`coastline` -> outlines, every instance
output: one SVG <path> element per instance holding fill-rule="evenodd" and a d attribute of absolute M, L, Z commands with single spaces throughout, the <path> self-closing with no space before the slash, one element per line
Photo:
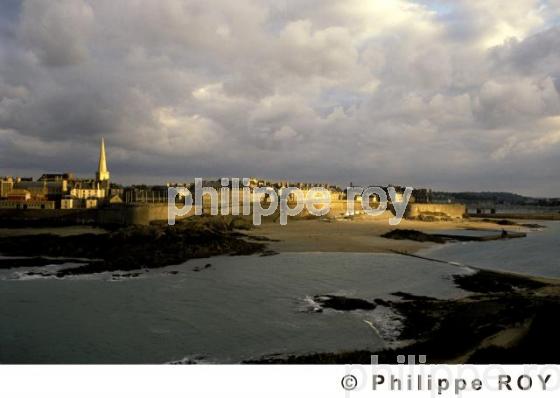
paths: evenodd
<path fill-rule="evenodd" d="M 292 354 L 288 352 L 246 360 L 251 363 L 367 363 L 372 355 L 379 355 L 381 362 L 392 363 L 396 354 L 426 354 L 430 363 L 483 363 L 493 357 L 502 363 L 547 362 L 555 352 L 550 353 L 541 345 L 541 341 L 551 341 L 546 331 L 554 329 L 553 321 L 547 315 L 560 309 L 560 280 L 516 274 L 512 272 L 477 270 L 467 275 L 453 277 L 451 282 L 466 292 L 466 296 L 451 299 L 417 296 L 399 285 L 388 298 L 372 288 L 372 296 L 341 293 L 328 288 L 313 297 L 319 305 L 318 311 L 368 311 L 377 306 L 399 315 L 403 322 L 401 333 L 397 340 L 382 351 L 314 352 Z M 429 222 L 405 220 L 398 226 L 390 226 L 387 221 L 362 218 L 347 220 L 299 219 L 282 226 L 268 219 L 263 225 L 251 229 L 246 220 L 237 218 L 227 219 L 204 217 L 172 227 L 165 225 L 129 228 L 104 234 L 65 235 L 71 231 L 57 230 L 60 235 L 31 235 L 38 229 L 16 230 L 13 239 L 0 239 L 6 249 L 11 248 L 11 255 L 33 254 L 43 259 L 59 255 L 66 257 L 80 253 L 85 257 L 95 258 L 96 250 L 82 253 L 87 248 L 104 248 L 103 261 L 38 275 L 59 277 L 108 271 L 146 272 L 151 268 L 161 268 L 191 259 L 219 255 L 253 254 L 262 256 L 288 252 L 395 253 L 417 257 L 420 250 L 443 246 L 437 242 L 389 239 L 381 236 L 396 229 L 404 233 L 414 230 L 429 234 L 446 235 L 450 230 L 527 231 L 522 225 L 505 225 L 475 220 Z M 420 257 L 428 270 L 430 257 Z M 5 258 L 6 266 L 19 265 Z M 136 276 L 135 272 L 123 276 Z"/>
<path fill-rule="evenodd" d="M 526 229 L 518 225 L 509 225 L 503 226 L 495 223 L 476 220 L 444 221 L 429 222 L 403 219 L 398 226 L 390 226 L 387 219 L 379 219 L 362 217 L 352 220 L 310 219 L 306 220 L 290 219 L 287 224 L 283 226 L 269 221 L 246 232 L 249 236 L 262 236 L 270 239 L 267 247 L 276 252 L 343 252 L 376 253 L 405 252 L 412 253 L 435 246 L 438 243 L 430 242 L 421 242 L 409 240 L 396 240 L 383 238 L 382 235 L 395 229 L 404 229 L 417 230 L 428 233 L 435 233 L 447 230 L 475 229 L 500 231 L 504 229 L 511 232 L 525 231 Z"/>
<path fill-rule="evenodd" d="M 554 363 L 560 353 L 560 349 L 555 345 L 547 344 L 556 334 L 555 321 L 551 315 L 560 310 L 560 280 L 519 276 L 501 272 L 479 270 L 473 274 L 456 276 L 453 283 L 471 293 L 463 298 L 445 300 L 396 292 L 394 301 L 374 300 L 376 304 L 390 309 L 403 318 L 403 326 L 397 341 L 390 347 L 377 351 L 360 350 L 341 352 L 320 352 L 304 354 L 274 354 L 245 361 L 245 363 L 268 364 L 371 364 L 371 355 L 377 355 L 380 364 L 395 364 L 397 355 L 426 355 L 428 364 L 491 364 Z M 350 311 L 358 308 L 346 308 Z"/>
<path fill-rule="evenodd" d="M 298 355 L 281 354 L 252 359 L 246 363 L 325 364 L 355 363 L 369 364 L 372 355 L 378 355 L 380 362 L 390 364 L 395 362 L 397 354 L 413 355 L 424 354 L 428 355 L 428 363 L 552 363 L 559 354 L 557 349 L 551 349 L 547 344 L 555 330 L 555 323 L 550 314 L 560 311 L 560 279 L 499 270 L 490 270 L 468 266 L 474 271 L 471 275 L 455 276 L 454 283 L 469 294 L 464 298 L 446 300 L 396 293 L 394 301 L 375 300 L 378 305 L 386 306 L 404 319 L 403 329 L 395 347 L 379 351 L 327 352 Z M 385 253 L 389 252 L 417 257 L 424 261 L 436 261 L 459 267 L 465 266 L 414 254 L 419 252 L 428 253 L 442 244 L 437 242 L 386 239 L 380 236 L 392 230 L 413 230 L 440 235 L 441 231 L 468 229 L 516 232 L 525 232 L 531 229 L 520 224 L 505 225 L 479 220 L 428 222 L 405 220 L 398 226 L 389 226 L 386 220 L 362 220 L 330 222 L 315 220 L 300 220 L 284 226 L 265 224 L 253 231 L 276 241 L 270 243 L 272 250 L 301 252 L 305 251 Z"/>

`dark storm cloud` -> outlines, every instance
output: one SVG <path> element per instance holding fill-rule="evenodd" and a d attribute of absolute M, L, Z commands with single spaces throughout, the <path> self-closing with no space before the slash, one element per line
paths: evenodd
<path fill-rule="evenodd" d="M 526 0 L 482 2 L 462 1 L 330 1 L 273 1 L 124 0 L 117 3 L 107 0 L 7 1 L 0 5 L 0 164 L 3 173 L 26 173 L 41 170 L 71 170 L 92 175 L 99 137 L 106 136 L 112 178 L 118 181 L 160 181 L 198 176 L 240 175 L 360 183 L 398 183 L 449 189 L 512 190 L 535 194 L 560 195 L 560 183 L 553 177 L 560 153 L 560 104 L 558 90 L 560 74 L 560 30 L 554 26 L 559 16 L 557 3 Z"/>

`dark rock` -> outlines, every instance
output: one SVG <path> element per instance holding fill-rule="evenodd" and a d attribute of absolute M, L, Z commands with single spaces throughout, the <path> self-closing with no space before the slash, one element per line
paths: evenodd
<path fill-rule="evenodd" d="M 503 274 L 484 270 L 480 270 L 473 274 L 463 275 L 454 275 L 453 278 L 456 285 L 465 290 L 480 293 L 507 293 L 522 289 L 535 289 L 546 286 L 546 284 L 526 277 L 509 274 Z"/>
<path fill-rule="evenodd" d="M 389 307 L 391 306 L 391 303 L 385 300 L 379 298 L 375 298 L 377 299 L 374 299 L 374 303 L 380 306 Z"/>
<path fill-rule="evenodd" d="M 372 310 L 376 308 L 375 304 L 365 300 L 361 299 L 353 298 L 349 298 L 341 296 L 329 295 L 314 296 L 314 301 L 318 303 L 322 308 L 328 308 L 340 311 L 367 310 Z"/>
<path fill-rule="evenodd" d="M 64 258 L 50 259 L 38 256 L 40 257 L 21 258 L 7 259 L 0 259 L 0 269 L 6 269 L 26 267 L 39 267 L 49 265 L 59 265 L 71 262 L 74 263 L 83 263 L 87 264 L 89 261 L 80 260 L 68 258 Z"/>
<path fill-rule="evenodd" d="M 426 296 L 416 295 L 408 293 L 402 292 L 395 292 L 390 294 L 397 297 L 400 297 L 401 299 L 410 301 L 411 300 L 421 301 L 432 300 L 436 300 L 438 299 L 432 297 Z"/>
<path fill-rule="evenodd" d="M 152 268 L 159 268 L 183 263 L 189 259 L 228 254 L 237 255 L 247 255 L 262 252 L 266 249 L 263 243 L 248 241 L 242 237 L 231 235 L 232 222 L 220 221 L 220 217 L 197 217 L 193 220 L 179 223 L 173 226 L 166 225 L 134 226 L 121 228 L 105 234 L 86 234 L 67 236 L 46 234 L 5 237 L 0 238 L 0 252 L 7 256 L 85 258 L 92 259 L 80 266 L 65 268 L 56 272 L 58 276 L 99 273 L 104 272 L 142 270 L 146 272 Z M 0 260 L 0 267 L 31 266 L 54 264 L 53 260 L 7 260 Z"/>
<path fill-rule="evenodd" d="M 527 223 L 525 224 L 521 224 L 521 226 L 532 229 L 541 229 L 546 228 L 546 226 L 538 224 Z"/>
<path fill-rule="evenodd" d="M 417 355 L 421 353 L 427 356 L 427 363 L 523 364 L 528 363 L 542 364 L 555 363 L 560 355 L 560 345 L 554 344 L 558 331 L 555 315 L 560 311 L 560 289 L 556 286 L 515 275 L 486 271 L 476 273 L 462 276 L 459 280 L 463 288 L 474 289 L 477 294 L 463 298 L 447 300 L 439 300 L 398 293 L 408 299 L 390 303 L 392 310 L 397 312 L 403 318 L 403 326 L 399 339 L 413 341 L 404 346 L 376 351 L 362 350 L 339 352 L 312 353 L 297 355 L 273 355 L 245 362 L 252 363 L 325 364 L 371 364 L 371 355 L 377 355 L 380 364 L 395 364 L 397 355 Z M 488 341 L 498 333 L 518 328 L 522 325 L 527 325 L 527 331 L 504 345 L 488 345 Z M 490 293 L 478 293 L 484 285 L 490 284 Z"/>
<path fill-rule="evenodd" d="M 444 243 L 449 240 L 443 237 L 429 234 L 414 230 L 404 229 L 395 229 L 380 236 L 388 239 L 403 240 L 410 240 L 422 242 L 427 242 Z"/>

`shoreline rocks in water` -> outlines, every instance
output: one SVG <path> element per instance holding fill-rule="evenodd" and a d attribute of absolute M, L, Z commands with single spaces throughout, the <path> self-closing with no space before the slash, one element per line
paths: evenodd
<path fill-rule="evenodd" d="M 330 295 L 319 295 L 312 297 L 314 301 L 319 304 L 322 309 L 328 308 L 331 309 L 341 311 L 368 310 L 366 311 L 372 310 L 376 308 L 376 304 L 363 299 L 355 298 L 350 298 L 342 296 Z"/>
<path fill-rule="evenodd" d="M 194 258 L 202 258 L 218 255 L 245 255 L 263 252 L 266 247 L 264 243 L 250 241 L 234 230 L 237 224 L 224 218 L 216 217 L 198 217 L 194 220 L 188 219 L 173 226 L 166 225 L 134 226 L 122 228 L 103 234 L 85 234 L 66 236 L 47 234 L 0 237 L 0 253 L 10 256 L 78 258 L 93 259 L 82 265 L 59 269 L 54 275 L 58 277 L 114 271 L 132 271 L 176 265 Z M 40 265 L 46 265 L 46 261 L 41 260 Z M 49 260 L 49 265 L 54 262 Z"/>
<path fill-rule="evenodd" d="M 204 267 L 196 266 L 191 270 L 194 272 L 199 272 L 203 270 L 208 269 L 212 267 L 212 264 L 208 263 L 203 266 Z"/>
<path fill-rule="evenodd" d="M 488 241 L 526 237 L 526 234 L 521 232 L 509 232 L 505 230 L 500 231 L 496 231 L 496 234 L 492 235 L 477 236 L 471 235 L 449 234 L 430 234 L 415 230 L 405 229 L 395 229 L 380 236 L 388 239 L 401 240 L 410 240 L 422 242 L 432 242 L 442 244 L 447 242 L 462 241 Z"/>
<path fill-rule="evenodd" d="M 430 234 L 415 230 L 407 229 L 394 229 L 380 236 L 387 239 L 402 240 L 411 240 L 421 242 L 432 242 L 441 244 L 445 243 L 449 240 L 442 237 Z"/>
<path fill-rule="evenodd" d="M 94 260 L 89 261 L 84 259 L 62 258 L 57 258 L 55 259 L 38 256 L 37 257 L 17 258 L 0 258 L 0 269 L 24 268 L 25 267 L 41 267 L 51 265 L 60 265 L 70 263 L 81 263 L 85 264 L 96 261 Z"/>
<path fill-rule="evenodd" d="M 538 224 L 528 223 L 523 223 L 525 224 L 520 224 L 520 226 L 531 229 L 542 229 L 546 228 L 546 226 Z"/>
<path fill-rule="evenodd" d="M 456 285 L 464 290 L 476 293 L 510 293 L 518 291 L 529 291 L 546 287 L 547 284 L 536 279 L 508 273 L 501 273 L 485 270 L 478 270 L 475 274 L 463 275 L 455 275 L 453 279 Z"/>
<path fill-rule="evenodd" d="M 546 226 L 538 224 L 530 223 L 520 223 L 507 219 L 503 219 L 497 220 L 485 218 L 481 220 L 481 221 L 489 223 L 493 223 L 498 225 L 507 226 L 519 226 L 532 229 L 541 229 L 546 228 Z"/>
<path fill-rule="evenodd" d="M 247 363 L 328 364 L 340 364 L 351 363 L 369 364 L 373 355 L 378 355 L 380 363 L 395 364 L 397 355 L 427 355 L 427 363 L 466 363 L 481 364 L 498 363 L 511 364 L 534 363 L 555 363 L 560 355 L 560 347 L 554 343 L 558 332 L 554 315 L 560 310 L 560 286 L 552 281 L 484 270 L 472 274 L 456 276 L 454 280 L 458 286 L 474 293 L 466 297 L 452 300 L 442 300 L 396 292 L 401 301 L 374 300 L 379 305 L 386 306 L 403 318 L 403 327 L 398 340 L 413 342 L 403 347 L 376 351 L 360 350 L 345 352 L 312 353 L 301 355 L 273 355 L 247 361 Z"/>

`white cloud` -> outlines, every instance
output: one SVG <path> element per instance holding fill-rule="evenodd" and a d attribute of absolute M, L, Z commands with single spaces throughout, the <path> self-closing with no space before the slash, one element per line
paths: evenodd
<path fill-rule="evenodd" d="M 0 167 L 24 164 L 27 150 L 47 141 L 60 158 L 76 159 L 78 171 L 88 171 L 89 165 L 79 161 L 95 154 L 98 137 L 106 136 L 115 178 L 148 173 L 155 177 L 236 174 L 261 174 L 266 177 L 330 180 L 340 182 L 432 184 L 445 189 L 490 189 L 504 179 L 505 166 L 520 177 L 506 188 L 513 190 L 529 190 L 532 182 L 550 194 L 560 194 L 560 183 L 539 181 L 538 173 L 526 171 L 541 154 L 543 171 L 559 160 L 551 149 L 558 148 L 560 56 L 560 29 L 555 27 L 560 9 L 556 1 L 424 1 L 308 0 L 264 1 L 138 0 L 59 0 L 48 2 L 25 0 L 14 21 L 0 37 L 0 130 L 9 132 Z M 38 150 L 33 161 L 50 169 L 61 163 Z"/>

